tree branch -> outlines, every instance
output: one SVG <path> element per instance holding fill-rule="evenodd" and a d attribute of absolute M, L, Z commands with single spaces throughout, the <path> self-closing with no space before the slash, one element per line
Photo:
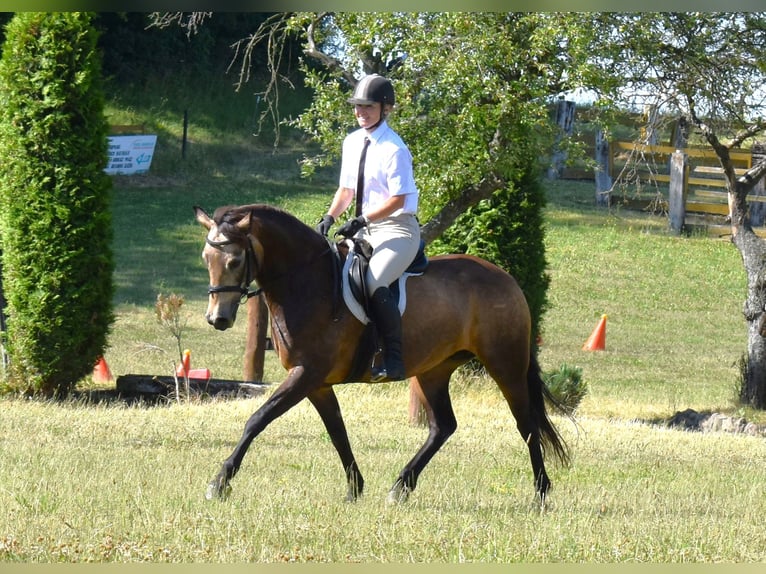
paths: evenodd
<path fill-rule="evenodd" d="M 496 191 L 503 188 L 506 184 L 505 180 L 493 172 L 478 183 L 463 189 L 457 197 L 449 202 L 421 228 L 421 237 L 427 244 L 437 238 L 453 224 L 456 219 L 469 208 L 482 200 L 490 197 Z"/>
<path fill-rule="evenodd" d="M 308 27 L 306 32 L 307 46 L 304 50 L 304 54 L 320 62 L 324 67 L 333 72 L 340 73 L 345 80 L 352 86 L 356 85 L 357 81 L 354 75 L 349 72 L 343 65 L 341 61 L 325 53 L 318 49 L 315 39 L 315 31 L 316 25 L 323 19 L 332 13 L 324 12 L 316 15 Z"/>
<path fill-rule="evenodd" d="M 169 26 L 175 22 L 181 27 L 186 29 L 187 38 L 196 33 L 198 28 L 203 24 L 206 19 L 212 16 L 213 12 L 190 12 L 187 17 L 186 12 L 165 12 L 167 13 L 152 12 L 149 17 L 150 23 L 147 28 L 153 27 L 164 28 Z"/>
<path fill-rule="evenodd" d="M 766 129 L 766 120 L 760 118 L 759 120 L 743 129 L 738 132 L 732 140 L 729 146 L 731 148 L 738 147 L 746 140 L 758 134 Z"/>
<path fill-rule="evenodd" d="M 766 161 L 761 161 L 750 168 L 741 176 L 737 180 L 740 185 L 744 186 L 747 194 L 766 174 Z"/>

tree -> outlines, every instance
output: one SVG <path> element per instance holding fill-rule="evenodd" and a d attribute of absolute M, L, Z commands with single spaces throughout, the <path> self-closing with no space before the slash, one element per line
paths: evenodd
<path fill-rule="evenodd" d="M 528 157 L 524 149 L 549 150 L 552 138 L 546 107 L 549 98 L 581 87 L 597 94 L 595 108 L 606 126 L 613 111 L 649 106 L 684 119 L 717 154 L 728 183 L 733 243 L 740 252 L 748 278 L 748 291 L 743 310 L 749 333 L 741 393 L 744 403 L 766 409 L 766 245 L 754 232 L 749 222 L 747 194 L 765 176 L 766 161 L 759 161 L 745 174 L 737 175 L 729 156 L 730 149 L 751 144 L 765 132 L 766 18 L 763 13 L 385 13 L 306 13 L 273 15 L 242 46 L 242 54 L 265 39 L 269 41 L 271 62 L 279 51 L 279 35 L 295 34 L 303 38 L 306 77 L 316 94 L 312 107 L 294 122 L 321 143 L 323 153 L 305 160 L 306 171 L 331 163 L 338 157 L 341 137 L 346 127 L 343 100 L 359 73 L 376 71 L 396 79 L 403 102 L 396 116 L 397 128 L 413 148 L 418 180 L 424 196 L 424 236 L 430 240 L 441 235 L 463 212 L 507 186 L 508 175 Z M 276 83 L 268 84 L 267 95 Z"/>
<path fill-rule="evenodd" d="M 586 57 L 591 41 L 590 28 L 568 14 L 538 13 L 337 13 L 281 13 L 272 15 L 240 47 L 243 84 L 249 73 L 249 51 L 264 42 L 268 43 L 270 68 L 274 73 L 264 91 L 267 102 L 278 86 L 278 66 L 286 39 L 299 37 L 303 45 L 305 83 L 315 92 L 311 106 L 292 122 L 320 144 L 321 152 L 303 160 L 304 173 L 338 162 L 343 136 L 352 128 L 347 98 L 358 78 L 372 71 L 391 78 L 396 86 L 397 108 L 391 122 L 411 148 L 415 162 L 415 174 L 421 194 L 422 237 L 429 243 L 444 233 L 465 212 L 482 201 L 495 202 L 505 196 L 505 213 L 515 234 L 529 233 L 522 225 L 514 227 L 513 222 L 541 224 L 542 194 L 527 193 L 524 207 L 531 215 L 506 207 L 523 203 L 506 200 L 518 192 L 523 173 L 540 174 L 555 134 L 549 111 L 551 100 L 601 73 Z M 529 235 L 536 240 L 522 245 L 507 240 L 500 246 L 503 256 L 494 260 L 516 275 L 536 279 L 522 285 L 530 298 L 530 289 L 546 287 L 543 234 L 536 229 Z M 165 14 L 164 21 L 175 21 L 190 26 L 200 26 L 201 15 Z M 518 272 L 510 262 L 533 261 L 537 266 Z M 527 250 L 534 249 L 540 257 L 525 258 Z M 487 236 L 479 238 L 486 243 L 494 238 Z M 533 310 L 542 313 L 542 303 Z"/>
<path fill-rule="evenodd" d="M 759 160 L 744 174 L 737 174 L 730 158 L 730 150 L 752 144 L 766 132 L 766 13 L 632 13 L 601 15 L 594 27 L 600 27 L 606 42 L 598 52 L 600 63 L 622 81 L 618 89 L 602 92 L 601 107 L 650 105 L 666 114 L 682 117 L 715 152 L 726 177 L 731 214 L 732 241 L 739 251 L 747 274 L 748 286 L 743 312 L 748 328 L 748 344 L 742 371 L 741 401 L 756 408 L 766 408 L 766 242 L 755 234 L 749 220 L 747 196 L 766 173 L 766 158 Z"/>
<path fill-rule="evenodd" d="M 26 13 L 18 13 L 7 27 L 0 69 L 0 152 L 4 160 L 0 170 L 0 235 L 2 239 L 3 282 L 7 298 L 9 319 L 6 340 L 10 363 L 8 375 L 9 386 L 18 390 L 49 395 L 66 395 L 81 378 L 91 373 L 99 355 L 103 353 L 112 319 L 113 269 L 110 200 L 111 181 L 104 172 L 107 156 L 107 133 L 96 32 L 87 13 Z"/>

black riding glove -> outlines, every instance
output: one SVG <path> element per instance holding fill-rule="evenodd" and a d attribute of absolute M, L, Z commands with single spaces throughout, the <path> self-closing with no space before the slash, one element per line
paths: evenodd
<path fill-rule="evenodd" d="M 360 229 L 367 226 L 367 221 L 362 214 L 357 217 L 346 222 L 334 235 L 340 235 L 344 237 L 349 238 L 353 237 Z"/>
<path fill-rule="evenodd" d="M 326 237 L 335 221 L 334 217 L 329 214 L 325 214 L 317 224 L 315 228 L 317 232 Z"/>

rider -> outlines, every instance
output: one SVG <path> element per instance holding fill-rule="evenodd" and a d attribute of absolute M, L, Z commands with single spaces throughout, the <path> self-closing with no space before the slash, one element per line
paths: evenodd
<path fill-rule="evenodd" d="M 373 368 L 372 381 L 404 379 L 406 375 L 401 354 L 401 318 L 396 301 L 387 287 L 399 278 L 416 256 L 420 241 L 420 226 L 416 217 L 419 195 L 414 179 L 410 152 L 397 133 L 387 124 L 386 119 L 395 104 L 394 90 L 390 80 L 376 74 L 371 74 L 359 80 L 349 101 L 354 107 L 354 114 L 360 128 L 346 136 L 343 143 L 339 186 L 328 210 L 316 226 L 318 232 L 326 236 L 337 218 L 347 209 L 359 191 L 355 217 L 349 220 L 336 233 L 348 237 L 355 236 L 367 240 L 373 249 L 366 278 L 372 318 L 382 338 L 384 363 L 382 368 Z"/>

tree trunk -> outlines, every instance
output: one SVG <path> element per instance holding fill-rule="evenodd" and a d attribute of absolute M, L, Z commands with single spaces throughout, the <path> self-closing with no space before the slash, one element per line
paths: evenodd
<path fill-rule="evenodd" d="M 491 197 L 494 192 L 503 188 L 506 184 L 505 180 L 495 174 L 490 174 L 477 184 L 462 190 L 458 197 L 450 201 L 421 228 L 421 237 L 427 245 L 439 236 L 453 224 L 455 220 L 469 208 L 483 199 Z"/>
<path fill-rule="evenodd" d="M 757 236 L 749 225 L 738 226 L 738 228 L 732 239 L 740 252 L 747 275 L 747 298 L 743 307 L 743 314 L 747 323 L 748 341 L 746 362 L 742 371 L 743 377 L 740 390 L 740 401 L 757 409 L 766 409 L 766 337 L 766 314 L 763 309 L 766 304 L 766 242 Z"/>
<path fill-rule="evenodd" d="M 762 410 L 766 408 L 766 242 L 755 234 L 751 225 L 748 211 L 747 196 L 766 174 L 766 161 L 761 161 L 754 165 L 742 176 L 737 176 L 729 152 L 730 147 L 724 146 L 711 129 L 696 120 L 704 135 L 715 151 L 719 159 L 728 183 L 728 195 L 731 219 L 732 241 L 740 252 L 747 277 L 747 297 L 743 306 L 743 314 L 747 323 L 748 339 L 746 360 L 743 365 L 740 398 L 743 403 Z M 743 139 L 748 132 L 746 129 L 742 134 Z"/>

